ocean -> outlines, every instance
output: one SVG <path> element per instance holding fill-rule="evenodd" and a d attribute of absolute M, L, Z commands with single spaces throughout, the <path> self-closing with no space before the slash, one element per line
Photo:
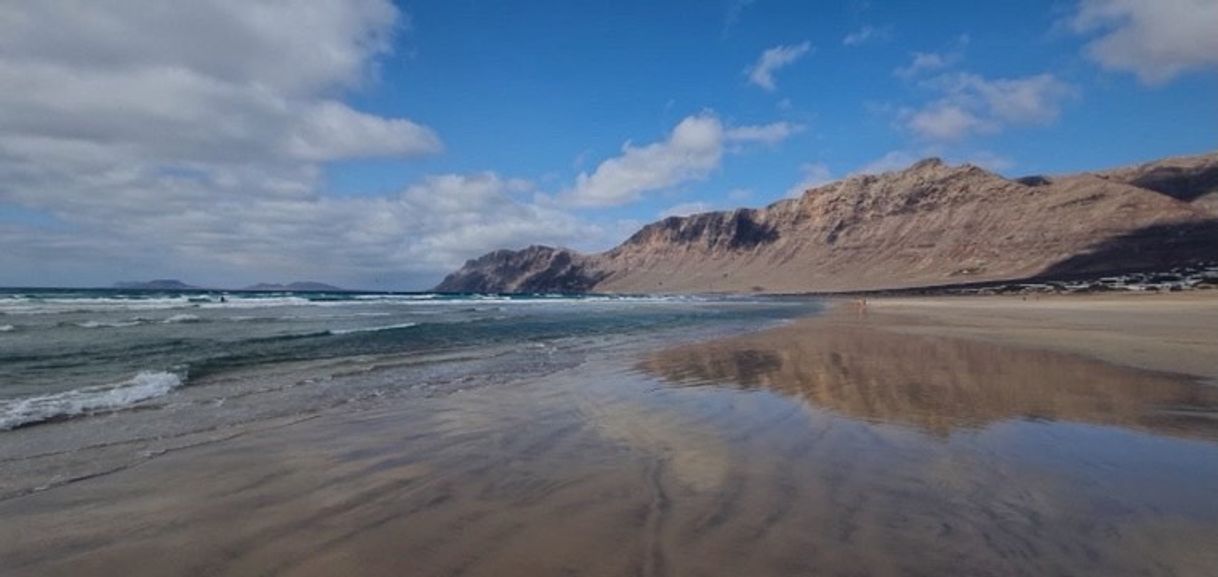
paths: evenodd
<path fill-rule="evenodd" d="M 269 380 L 288 381 L 292 386 L 360 372 L 376 374 L 344 390 L 274 399 L 274 414 L 306 412 L 375 390 L 380 395 L 415 386 L 427 375 L 408 378 L 371 368 L 402 365 L 414 369 L 437 363 L 452 365 L 454 359 L 472 360 L 494 356 L 500 367 L 531 365 L 538 371 L 558 361 L 556 353 L 582 339 L 615 338 L 659 330 L 702 331 L 771 322 L 808 312 L 817 305 L 801 299 L 680 296 L 449 295 L 426 293 L 371 293 L 168 291 L 96 289 L 0 289 L 0 432 L 21 427 L 125 411 L 173 405 L 179 398 L 212 404 L 266 385 Z M 211 385 L 215 394 L 196 390 Z"/>
<path fill-rule="evenodd" d="M 891 312 L 897 303 L 876 302 L 871 311 L 827 310 L 816 299 L 771 297 L 233 293 L 9 290 L 0 301 L 0 418 L 0 574 L 8 575 L 393 575 L 497 577 L 549 575 L 1214 575 L 1218 518 L 1218 388 L 1195 378 L 1108 363 L 1056 350 L 934 332 L 934 317 Z M 1068 302 L 994 298 L 984 303 L 1012 315 L 1061 314 Z M 1210 306 L 1159 311 L 1155 323 L 1189 314 L 1212 320 L 1218 311 Z"/>

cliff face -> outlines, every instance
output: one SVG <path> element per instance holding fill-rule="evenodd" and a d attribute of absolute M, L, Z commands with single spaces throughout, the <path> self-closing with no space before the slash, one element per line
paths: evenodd
<path fill-rule="evenodd" d="M 591 265 L 594 260 L 569 250 L 542 246 L 531 246 L 520 251 L 498 250 L 468 261 L 461 269 L 447 276 L 434 290 L 439 292 L 518 293 L 543 292 L 577 293 L 590 291 L 605 276 Z"/>
<path fill-rule="evenodd" d="M 923 160 L 902 171 L 852 177 L 807 191 L 799 198 L 780 201 L 760 209 L 742 209 L 668 218 L 646 226 L 616 248 L 593 256 L 544 247 L 495 252 L 472 261 L 444 281 L 437 290 L 575 292 L 834 291 L 905 287 L 1163 267 L 1218 258 L 1218 153 L 1090 174 L 1010 180 L 972 165 L 951 167 L 936 159 Z"/>
<path fill-rule="evenodd" d="M 1201 156 L 1170 158 L 1137 166 L 1117 169 L 1098 173 L 1099 177 L 1155 191 L 1186 202 L 1210 212 L 1218 217 L 1218 153 Z"/>

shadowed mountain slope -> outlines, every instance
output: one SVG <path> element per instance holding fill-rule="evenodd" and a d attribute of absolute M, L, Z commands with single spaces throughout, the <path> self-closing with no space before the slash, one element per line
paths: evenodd
<path fill-rule="evenodd" d="M 779 201 L 761 209 L 741 209 L 668 218 L 647 225 L 616 248 L 589 256 L 564 249 L 534 246 L 521 251 L 497 251 L 471 261 L 440 284 L 436 290 L 500 292 L 791 292 L 868 290 L 1016 279 L 1051 274 L 1098 273 L 1160 268 L 1218 259 L 1218 153 L 1093 173 L 1012 180 L 972 165 L 950 166 L 932 157 L 902 170 L 876 175 L 859 175 L 805 191 L 801 197 Z"/>

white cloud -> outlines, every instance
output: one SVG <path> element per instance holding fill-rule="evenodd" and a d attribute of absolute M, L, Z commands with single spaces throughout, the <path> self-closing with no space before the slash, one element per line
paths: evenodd
<path fill-rule="evenodd" d="M 702 179 L 718 166 L 723 153 L 724 129 L 718 118 L 708 113 L 684 118 L 672 131 L 666 140 L 639 147 L 627 142 L 623 146 L 621 155 L 604 161 L 591 173 L 581 173 L 567 196 L 574 204 L 586 206 L 602 206 L 623 204 L 636 200 L 643 192 L 669 187 L 685 181 Z"/>
<path fill-rule="evenodd" d="M 396 194 L 339 198 L 325 193 L 326 163 L 355 157 L 410 157 L 440 150 L 437 134 L 416 121 L 359 111 L 342 101 L 344 94 L 375 80 L 377 59 L 389 52 L 393 33 L 405 27 L 405 17 L 387 0 L 286 0 L 273 3 L 215 0 L 173 4 L 117 1 L 73 2 L 47 0 L 0 6 L 0 213 L 35 215 L 0 221 L 0 284 L 103 283 L 175 272 L 200 283 L 313 278 L 357 286 L 420 287 L 468 257 L 493 248 L 539 242 L 596 244 L 609 234 L 551 206 L 527 199 L 532 185 L 489 173 L 430 176 Z"/>
<path fill-rule="evenodd" d="M 663 211 L 658 215 L 661 219 L 674 216 L 682 217 L 694 214 L 708 212 L 714 210 L 711 204 L 700 201 L 696 201 L 677 204 Z"/>
<path fill-rule="evenodd" d="M 1016 79 L 1002 79 L 988 80 L 976 75 L 961 75 L 957 81 L 959 85 L 955 90 L 961 93 L 974 91 L 983 98 L 991 113 L 1000 120 L 1014 124 L 1041 124 L 1054 121 L 1059 115 L 1062 101 L 1074 95 L 1075 89 L 1050 74 L 1040 74 Z"/>
<path fill-rule="evenodd" d="M 830 182 L 833 180 L 832 173 L 828 166 L 823 163 L 806 163 L 801 166 L 801 171 L 802 175 L 800 181 L 788 189 L 785 196 L 791 198 L 796 198 L 800 196 L 807 190 L 821 186 Z"/>
<path fill-rule="evenodd" d="M 381 0 L 336 0 L 265 2 L 215 0 L 174 5 L 171 9 L 153 1 L 98 0 L 90 1 L 51 0 L 7 5 L 0 20 L 0 51 L 6 59 L 54 63 L 74 69 L 88 69 L 111 73 L 176 67 L 230 85 L 259 85 L 277 93 L 310 95 L 338 84 L 348 88 L 359 84 L 366 76 L 369 57 L 388 52 L 393 31 L 404 24 L 404 18 L 391 3 Z"/>
<path fill-rule="evenodd" d="M 959 55 L 955 53 L 943 54 L 935 52 L 913 52 L 910 64 L 893 70 L 895 75 L 902 78 L 912 78 L 925 73 L 939 71 L 953 64 L 959 59 Z"/>
<path fill-rule="evenodd" d="M 294 157 L 321 162 L 343 158 L 385 156 L 409 156 L 437 152 L 441 149 L 440 139 L 429 129 L 402 118 L 384 118 L 353 110 L 345 105 L 334 101 L 325 101 L 309 107 L 303 111 L 298 123 L 289 140 L 288 152 Z"/>
<path fill-rule="evenodd" d="M 40 230 L 0 223 L 0 238 L 18 238 L 0 257 L 0 267 L 34 268 L 39 259 L 51 259 L 62 269 L 78 264 L 109 263 L 108 283 L 118 271 L 134 266 L 125 262 L 139 254 L 138 267 L 161 271 L 179 261 L 191 264 L 188 273 L 202 279 L 287 280 L 325 275 L 322 279 L 362 286 L 422 286 L 472 256 L 493 249 L 542 242 L 558 244 L 601 242 L 604 232 L 560 210 L 513 198 L 526 184 L 489 173 L 431 176 L 391 196 L 339 198 L 313 195 L 282 197 L 264 194 L 227 198 L 213 194 L 214 184 L 171 176 L 134 175 L 121 189 L 122 195 L 112 194 L 112 187 L 66 190 L 57 198 L 44 199 L 44 204 L 63 225 Z M 97 197 L 98 191 L 110 194 L 108 198 Z"/>
<path fill-rule="evenodd" d="M 1106 69 L 1133 72 L 1146 84 L 1162 84 L 1187 71 L 1218 67 L 1218 3 L 1211 0 L 1082 0 L 1069 24 L 1077 32 L 1083 34 L 1100 34 L 1086 46 L 1087 55 Z"/>
<path fill-rule="evenodd" d="M 804 126 L 781 121 L 769 124 L 746 126 L 728 129 L 725 135 L 728 140 L 746 143 L 761 143 L 771 145 L 784 141 L 791 136 L 802 131 Z"/>
<path fill-rule="evenodd" d="M 910 80 L 935 73 L 939 73 L 960 63 L 964 58 L 966 49 L 971 42 L 969 34 L 961 34 L 952 40 L 943 50 L 931 52 L 924 52 L 916 51 L 911 53 L 909 64 L 894 69 L 893 74 L 899 78 Z"/>
<path fill-rule="evenodd" d="M 0 132 L 9 147 L 37 139 L 48 152 L 71 155 L 93 145 L 143 164 L 185 162 L 223 164 L 262 162 L 326 161 L 360 156 L 408 156 L 439 151 L 440 141 L 430 129 L 404 118 L 387 118 L 357 111 L 334 99 L 335 93 L 360 85 L 371 73 L 374 59 L 388 50 L 389 35 L 402 19 L 394 7 L 383 0 L 259 3 L 218 0 L 179 5 L 166 9 L 135 2 L 35 2 L 0 8 L 0 87 Z"/>
<path fill-rule="evenodd" d="M 937 141 L 958 141 L 973 135 L 997 132 L 1008 126 L 1047 124 L 1056 120 L 1060 113 L 1062 103 L 1076 94 L 1076 89 L 1050 74 L 1043 74 L 1011 79 L 988 79 L 976 74 L 960 73 L 939 76 L 927 81 L 925 85 L 941 93 L 940 97 L 919 109 L 903 111 L 903 125 L 921 138 Z"/>
<path fill-rule="evenodd" d="M 703 179 L 720 166 L 726 145 L 755 143 L 774 144 L 788 137 L 799 129 L 795 126 L 782 122 L 765 125 L 727 127 L 712 113 L 707 112 L 682 119 L 665 140 L 642 146 L 634 146 L 630 141 L 623 145 L 621 155 L 603 161 L 593 172 L 581 172 L 572 188 L 560 195 L 561 199 L 578 206 L 609 206 L 625 204 L 639 199 L 643 193 L 672 187 L 686 182 Z"/>
<path fill-rule="evenodd" d="M 978 132 L 994 131 L 994 125 L 984 121 L 960 105 L 945 101 L 940 101 L 913 112 L 908 118 L 906 126 L 916 134 L 926 139 L 954 141 Z"/>
<path fill-rule="evenodd" d="M 811 49 L 810 43 L 806 41 L 796 45 L 777 46 L 764 51 L 753 66 L 746 70 L 750 82 L 768 91 L 773 91 L 777 88 L 773 76 L 776 71 L 797 61 L 807 54 Z"/>
<path fill-rule="evenodd" d="M 882 41 L 887 40 L 891 37 L 892 31 L 891 27 L 886 26 L 877 28 L 871 25 L 864 25 L 859 29 L 850 33 L 843 37 L 842 44 L 846 46 L 859 46 L 872 41 Z"/>

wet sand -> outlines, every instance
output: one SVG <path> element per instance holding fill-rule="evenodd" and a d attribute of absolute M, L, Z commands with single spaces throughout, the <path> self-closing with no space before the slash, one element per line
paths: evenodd
<path fill-rule="evenodd" d="M 846 309 L 769 331 L 658 350 L 626 345 L 599 350 L 579 366 L 539 377 L 424 398 L 396 398 L 370 408 L 337 410 L 309 420 L 172 452 L 118 472 L 0 501 L 0 573 L 7 575 L 520 575 L 1154 575 L 1213 576 L 1218 570 L 1218 388 L 1180 372 L 1212 377 L 1202 363 L 1184 365 L 1175 341 L 1157 344 L 1173 322 L 1190 351 L 1218 346 L 1205 323 L 1214 306 L 1139 301 L 1159 314 L 1129 312 L 1099 300 L 1091 304 L 964 301 L 943 305 L 934 300 L 874 301 L 863 318 Z M 1142 368 L 1104 362 L 1105 355 Z M 1146 319 L 1130 330 L 1126 318 Z"/>
<path fill-rule="evenodd" d="M 1218 383 L 1218 291 L 1196 291 L 1184 293 L 1150 294 L 1131 293 L 1076 295 L 910 298 L 871 299 L 868 303 L 868 313 L 887 329 L 916 334 L 929 334 L 983 339 L 991 342 L 1077 353 L 1119 364 L 1152 370 L 1201 376 Z M 841 312 L 855 312 L 849 303 L 842 303 Z"/>

